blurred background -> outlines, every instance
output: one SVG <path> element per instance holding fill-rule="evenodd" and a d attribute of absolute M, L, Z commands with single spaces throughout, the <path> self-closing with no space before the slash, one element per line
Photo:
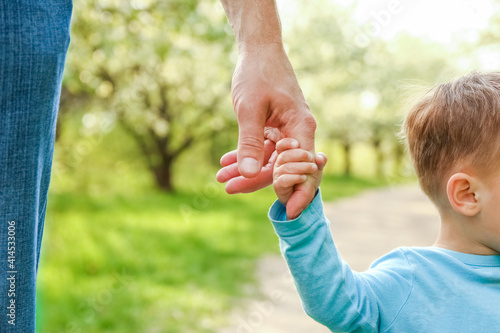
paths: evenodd
<path fill-rule="evenodd" d="M 267 209 L 275 199 L 271 188 L 255 194 L 228 196 L 214 178 L 221 155 L 237 146 L 237 128 L 230 97 L 231 76 L 237 60 L 234 37 L 218 0 L 79 0 L 74 2 L 71 42 L 66 64 L 57 129 L 56 146 L 38 284 L 37 332 L 217 332 L 228 323 L 229 314 L 240 301 L 254 296 L 258 289 L 254 272 L 259 258 L 279 252 L 277 239 L 267 219 Z M 397 136 L 405 109 L 415 91 L 472 70 L 498 70 L 500 58 L 500 3 L 495 1 L 327 0 L 304 1 L 280 0 L 279 4 L 286 48 L 309 105 L 318 122 L 317 148 L 330 156 L 322 188 L 325 201 L 354 195 L 368 188 L 416 181 L 403 146 Z"/>

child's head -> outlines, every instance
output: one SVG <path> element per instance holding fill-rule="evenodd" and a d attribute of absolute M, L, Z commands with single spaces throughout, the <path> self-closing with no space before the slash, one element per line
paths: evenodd
<path fill-rule="evenodd" d="M 423 191 L 438 205 L 442 202 L 446 202 L 446 189 L 447 183 L 451 176 L 459 171 L 481 177 L 487 177 L 500 170 L 500 72 L 488 73 L 474 72 L 450 82 L 438 85 L 432 89 L 417 103 L 411 109 L 404 123 L 404 129 L 410 153 Z"/>

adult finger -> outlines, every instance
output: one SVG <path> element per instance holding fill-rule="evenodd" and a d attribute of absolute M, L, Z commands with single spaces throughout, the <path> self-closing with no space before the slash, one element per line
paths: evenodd
<path fill-rule="evenodd" d="M 262 168 L 258 176 L 252 178 L 248 178 L 241 176 L 230 179 L 226 184 L 225 189 L 228 194 L 246 193 L 250 193 L 259 190 L 268 186 L 272 184 L 273 178 L 272 180 L 273 170 L 272 166 Z"/>
<path fill-rule="evenodd" d="M 217 181 L 221 183 L 224 183 L 235 177 L 241 176 L 236 163 L 234 163 L 220 169 L 217 173 L 216 176 Z"/>
<path fill-rule="evenodd" d="M 216 174 L 216 179 L 221 183 L 227 182 L 231 179 L 236 177 L 241 176 L 237 166 L 237 152 L 238 151 L 234 150 L 225 154 L 221 158 L 220 163 L 222 167 Z M 264 164 L 275 164 L 276 156 L 273 157 L 273 153 L 275 152 L 275 143 L 270 140 L 265 140 L 264 145 Z"/>
<path fill-rule="evenodd" d="M 226 153 L 221 157 L 220 162 L 220 166 L 225 167 L 231 164 L 236 163 L 237 163 L 237 150 L 233 150 L 231 151 Z M 265 140 L 264 145 L 264 163 L 268 163 L 267 162 L 274 151 L 275 149 L 276 143 L 271 140 Z"/>
<path fill-rule="evenodd" d="M 229 165 L 237 162 L 237 150 L 233 150 L 223 155 L 220 160 L 220 165 L 223 167 L 225 167 Z"/>
<path fill-rule="evenodd" d="M 242 105 L 238 107 L 238 120 L 239 132 L 237 158 L 238 162 L 238 168 L 242 176 L 250 178 L 257 176 L 261 170 L 264 158 L 264 130 L 267 114 L 267 108 L 261 107 L 250 107 L 246 105 Z"/>
<path fill-rule="evenodd" d="M 261 189 L 254 187 L 258 184 L 262 184 L 260 186 L 266 187 L 270 185 L 269 181 L 263 181 L 263 179 L 269 175 L 264 169 L 273 167 L 275 160 L 272 155 L 274 150 L 266 151 L 266 155 L 265 159 L 269 162 L 261 169 L 262 176 L 252 181 L 245 182 L 240 181 L 232 184 L 229 188 L 231 189 L 238 184 L 243 185 L 250 188 L 246 189 L 240 188 L 238 189 L 234 188 L 235 193 L 241 193 L 252 192 L 249 190 L 255 188 L 255 190 Z M 234 178 L 242 176 L 241 175 L 235 162 L 222 168 L 217 172 L 216 177 L 217 181 L 221 183 L 227 182 Z M 270 144 L 268 147 L 270 149 L 274 149 L 274 146 Z M 310 165 L 308 169 L 312 168 Z"/>

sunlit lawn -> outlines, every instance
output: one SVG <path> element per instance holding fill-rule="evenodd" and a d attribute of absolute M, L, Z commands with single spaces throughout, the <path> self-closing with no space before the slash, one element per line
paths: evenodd
<path fill-rule="evenodd" d="M 213 332 L 225 322 L 227 312 L 239 297 L 249 296 L 254 285 L 253 271 L 256 259 L 265 253 L 278 253 L 278 241 L 267 218 L 267 211 L 274 198 L 272 190 L 268 189 L 252 195 L 227 196 L 217 184 L 209 182 L 198 192 L 183 191 L 172 195 L 151 191 L 146 195 L 125 194 L 102 197 L 63 193 L 51 194 L 49 201 L 38 286 L 38 332 Z M 327 176 L 322 186 L 325 200 L 354 194 L 366 188 L 379 185 L 383 182 Z"/>
<path fill-rule="evenodd" d="M 200 157 L 206 149 L 201 146 L 182 157 L 175 166 L 176 193 L 168 194 L 155 190 L 149 173 L 138 155 L 133 141 L 118 130 L 109 133 L 100 142 L 76 136 L 77 131 L 66 130 L 61 145 L 57 145 L 55 161 L 66 162 L 67 168 L 56 167 L 49 196 L 38 282 L 38 333 L 97 333 L 106 332 L 129 333 L 166 332 L 171 333 L 214 332 L 226 323 L 228 311 L 243 297 L 255 295 L 254 267 L 258 258 L 267 253 L 279 253 L 278 241 L 267 218 L 267 212 L 275 197 L 271 187 L 253 194 L 230 196 L 225 194 L 223 185 L 217 183 L 214 178 L 216 168 Z M 322 184 L 323 198 L 327 200 L 356 194 L 366 188 L 383 185 L 385 181 L 329 176 L 325 176 Z M 89 143 L 91 149 L 83 156 L 74 155 L 79 142 Z M 65 142 L 77 142 L 72 145 L 64 146 Z M 330 158 L 331 163 L 339 158 Z"/>

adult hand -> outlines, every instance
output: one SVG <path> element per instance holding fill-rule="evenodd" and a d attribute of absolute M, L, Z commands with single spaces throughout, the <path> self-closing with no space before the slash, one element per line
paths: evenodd
<path fill-rule="evenodd" d="M 262 168 L 268 163 L 264 153 L 265 126 L 277 129 L 282 137 L 292 137 L 299 141 L 301 147 L 314 153 L 314 135 L 316 127 L 316 123 L 306 103 L 289 61 L 281 45 L 267 45 L 259 48 L 247 50 L 240 55 L 239 61 L 233 77 L 232 89 L 233 103 L 239 126 L 239 134 L 237 156 L 239 174 L 250 179 L 259 176 Z M 260 188 L 269 185 L 270 178 L 260 177 L 262 181 Z M 243 186 L 235 192 L 245 192 L 249 190 Z M 253 187 L 261 181 L 253 181 Z"/>
<path fill-rule="evenodd" d="M 300 89 L 291 65 L 283 47 L 280 22 L 275 0 L 220 0 L 235 34 L 239 55 L 238 63 L 233 76 L 232 87 L 233 103 L 239 126 L 239 135 L 237 155 L 238 170 L 240 175 L 249 178 L 255 178 L 250 187 L 254 190 L 268 185 L 273 178 L 261 175 L 261 168 L 269 163 L 264 152 L 265 126 L 275 127 L 283 137 L 292 137 L 298 140 L 303 148 L 314 153 L 314 135 L 316 124 L 311 114 Z M 234 188 L 235 192 L 247 192 L 250 188 L 243 184 Z M 222 166 L 227 166 L 223 157 Z"/>
<path fill-rule="evenodd" d="M 273 178 L 273 168 L 277 155 L 275 142 L 268 139 L 266 139 L 264 143 L 264 159 L 265 163 L 260 172 L 256 177 L 250 178 L 242 177 L 238 169 L 237 158 L 237 150 L 234 150 L 225 154 L 221 159 L 221 166 L 224 166 L 218 172 L 216 177 L 219 182 L 226 183 L 225 189 L 227 193 L 231 194 L 240 193 L 246 193 L 253 192 L 272 184 Z"/>
<path fill-rule="evenodd" d="M 281 46 L 273 45 L 266 45 L 242 52 L 234 74 L 232 88 L 233 102 L 239 125 L 239 131 L 238 150 L 230 152 L 222 157 L 221 162 L 222 169 L 218 173 L 217 179 L 221 182 L 227 182 L 226 191 L 231 194 L 252 192 L 272 184 L 272 172 L 269 159 L 271 155 L 264 147 L 265 137 L 275 142 L 284 137 L 291 137 L 297 140 L 302 148 L 314 153 L 314 135 L 316 127 L 316 123 L 308 107 L 287 56 Z"/>
<path fill-rule="evenodd" d="M 270 152 L 271 148 L 264 149 L 265 131 L 266 126 L 277 130 L 279 138 L 267 137 L 276 143 L 282 137 L 290 137 L 296 139 L 302 148 L 314 154 L 314 135 L 317 124 L 310 112 L 282 44 L 281 29 L 275 0 L 221 0 L 225 11 L 233 29 L 238 46 L 239 54 L 238 64 L 233 76 L 232 87 L 233 103 L 239 126 L 238 149 L 235 156 L 234 152 L 225 155 L 221 160 L 222 167 L 216 178 L 221 182 L 227 182 L 226 189 L 228 193 L 252 192 L 272 184 L 272 168 L 276 154 Z M 314 195 L 314 190 L 302 192 L 303 201 L 299 205 L 305 208 Z M 309 175 L 306 184 L 314 182 Z M 312 189 L 313 185 L 306 188 Z"/>

